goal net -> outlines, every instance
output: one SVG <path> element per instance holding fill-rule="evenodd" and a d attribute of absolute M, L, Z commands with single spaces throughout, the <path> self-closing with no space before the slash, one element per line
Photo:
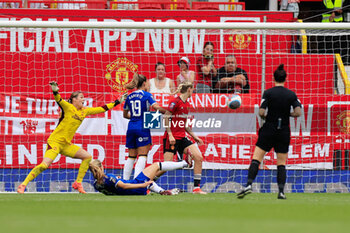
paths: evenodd
<path fill-rule="evenodd" d="M 291 119 L 291 142 L 288 155 L 286 192 L 348 192 L 350 184 L 349 168 L 350 100 L 350 86 L 346 71 L 349 64 L 349 24 L 343 24 L 341 30 L 332 24 L 325 29 L 319 24 L 288 23 L 280 24 L 258 23 L 263 20 L 247 23 L 232 19 L 219 23 L 191 22 L 192 18 L 181 20 L 169 19 L 167 23 L 145 18 L 136 23 L 129 19 L 91 19 L 85 22 L 50 16 L 25 18 L 19 15 L 15 17 L 3 17 L 0 22 L 0 125 L 0 192 L 13 192 L 31 170 L 42 161 L 48 137 L 58 123 L 61 111 L 54 100 L 49 84 L 50 80 L 59 83 L 61 97 L 67 100 L 73 91 L 82 90 L 86 99 L 85 106 L 97 107 L 115 100 L 124 90 L 121 85 L 130 81 L 134 72 L 144 74 L 148 79 L 155 78 L 157 82 L 164 77 L 169 78 L 176 88 L 179 83 L 181 70 L 177 64 L 181 57 L 188 57 L 189 70 L 194 72 L 196 87 L 203 83 L 200 78 L 200 60 L 208 59 L 203 51 L 205 43 L 209 41 L 213 44 L 213 65 L 220 71 L 226 70 L 230 73 L 242 74 L 246 79 L 244 85 L 231 83 L 217 88 L 218 78 L 211 77 L 209 89 L 197 89 L 190 100 L 193 132 L 203 139 L 204 145 L 198 146 L 203 156 L 202 186 L 205 192 L 237 192 L 246 182 L 247 172 L 257 138 L 257 132 L 262 123 L 257 114 L 263 91 L 274 86 L 273 72 L 279 64 L 284 64 L 288 75 L 286 86 L 295 92 L 303 105 L 301 118 Z M 122 106 L 118 106 L 111 111 L 86 118 L 75 135 L 73 142 L 92 154 L 94 159 L 102 160 L 106 172 L 120 175 L 129 152 L 125 146 L 128 120 L 123 118 Z M 71 185 L 76 179 L 80 161 L 59 154 L 52 165 L 27 186 L 28 192 L 72 192 Z M 275 156 L 272 150 L 265 157 L 254 185 L 254 190 L 258 192 L 277 192 Z M 177 187 L 186 191 L 193 187 L 193 169 L 185 169 L 167 173 L 156 182 L 166 189 Z M 152 126 L 152 146 L 148 155 L 147 164 L 163 160 L 162 137 L 165 129 L 160 119 L 160 127 Z M 237 90 L 242 99 L 242 106 L 234 111 L 227 107 L 227 100 Z M 172 96 L 168 94 L 153 93 L 155 100 L 162 106 L 167 107 Z M 83 185 L 86 191 L 94 193 L 92 176 L 89 170 L 84 178 Z M 156 62 L 164 63 L 166 73 L 156 72 Z M 237 64 L 233 68 L 228 64 L 232 54 Z"/>

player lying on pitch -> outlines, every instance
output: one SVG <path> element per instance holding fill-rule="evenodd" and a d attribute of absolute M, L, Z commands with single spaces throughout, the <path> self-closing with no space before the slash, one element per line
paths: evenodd
<path fill-rule="evenodd" d="M 169 190 L 165 190 L 158 186 L 153 180 L 157 172 L 162 171 L 170 171 L 187 167 L 192 167 L 192 156 L 186 156 L 183 161 L 177 162 L 158 162 L 154 163 L 143 170 L 137 177 L 132 180 L 125 180 L 112 174 L 105 174 L 103 168 L 102 162 L 98 160 L 94 160 L 90 162 L 89 168 L 93 175 L 95 180 L 94 182 L 94 186 L 96 190 L 106 195 L 147 195 L 147 189 L 162 195 L 175 195 L 179 193 L 178 189 Z"/>

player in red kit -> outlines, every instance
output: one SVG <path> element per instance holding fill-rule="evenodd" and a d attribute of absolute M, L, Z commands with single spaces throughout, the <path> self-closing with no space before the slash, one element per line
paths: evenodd
<path fill-rule="evenodd" d="M 172 161 L 174 156 L 178 152 L 181 157 L 182 157 L 184 153 L 192 157 L 194 161 L 194 185 L 193 194 L 206 194 L 206 192 L 202 191 L 200 187 L 201 176 L 202 172 L 202 165 L 203 157 L 197 146 L 189 139 L 187 138 L 187 134 L 191 136 L 199 145 L 203 145 L 203 141 L 193 133 L 191 128 L 186 125 L 187 119 L 188 121 L 188 116 L 190 105 L 187 101 L 188 98 L 190 98 L 194 90 L 192 82 L 187 82 L 180 84 L 176 92 L 176 93 L 180 92 L 179 96 L 171 100 L 167 111 L 164 116 L 166 130 L 163 139 L 164 161 Z M 157 175 L 158 177 L 165 172 L 159 172 Z"/>

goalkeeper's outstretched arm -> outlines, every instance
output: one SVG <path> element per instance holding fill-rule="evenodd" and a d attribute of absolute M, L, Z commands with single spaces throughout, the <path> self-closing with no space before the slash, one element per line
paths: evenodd
<path fill-rule="evenodd" d="M 102 113 L 107 111 L 118 105 L 123 102 L 126 98 L 127 97 L 127 93 L 124 93 L 120 98 L 111 103 L 105 105 L 100 107 L 88 108 L 87 109 L 87 115 L 92 115 Z"/>

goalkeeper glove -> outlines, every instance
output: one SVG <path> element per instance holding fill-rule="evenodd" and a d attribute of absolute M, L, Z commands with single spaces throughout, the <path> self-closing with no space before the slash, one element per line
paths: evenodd
<path fill-rule="evenodd" d="M 115 102 L 115 105 L 113 106 L 115 106 L 123 102 L 124 102 L 127 97 L 127 93 L 124 93 L 119 99 L 115 100 L 114 104 Z"/>
<path fill-rule="evenodd" d="M 119 102 L 121 103 L 125 101 L 128 95 L 129 94 L 125 93 L 119 98 Z"/>
<path fill-rule="evenodd" d="M 54 93 L 58 93 L 59 89 L 57 84 L 55 81 L 49 83 L 51 86 L 52 90 Z"/>

